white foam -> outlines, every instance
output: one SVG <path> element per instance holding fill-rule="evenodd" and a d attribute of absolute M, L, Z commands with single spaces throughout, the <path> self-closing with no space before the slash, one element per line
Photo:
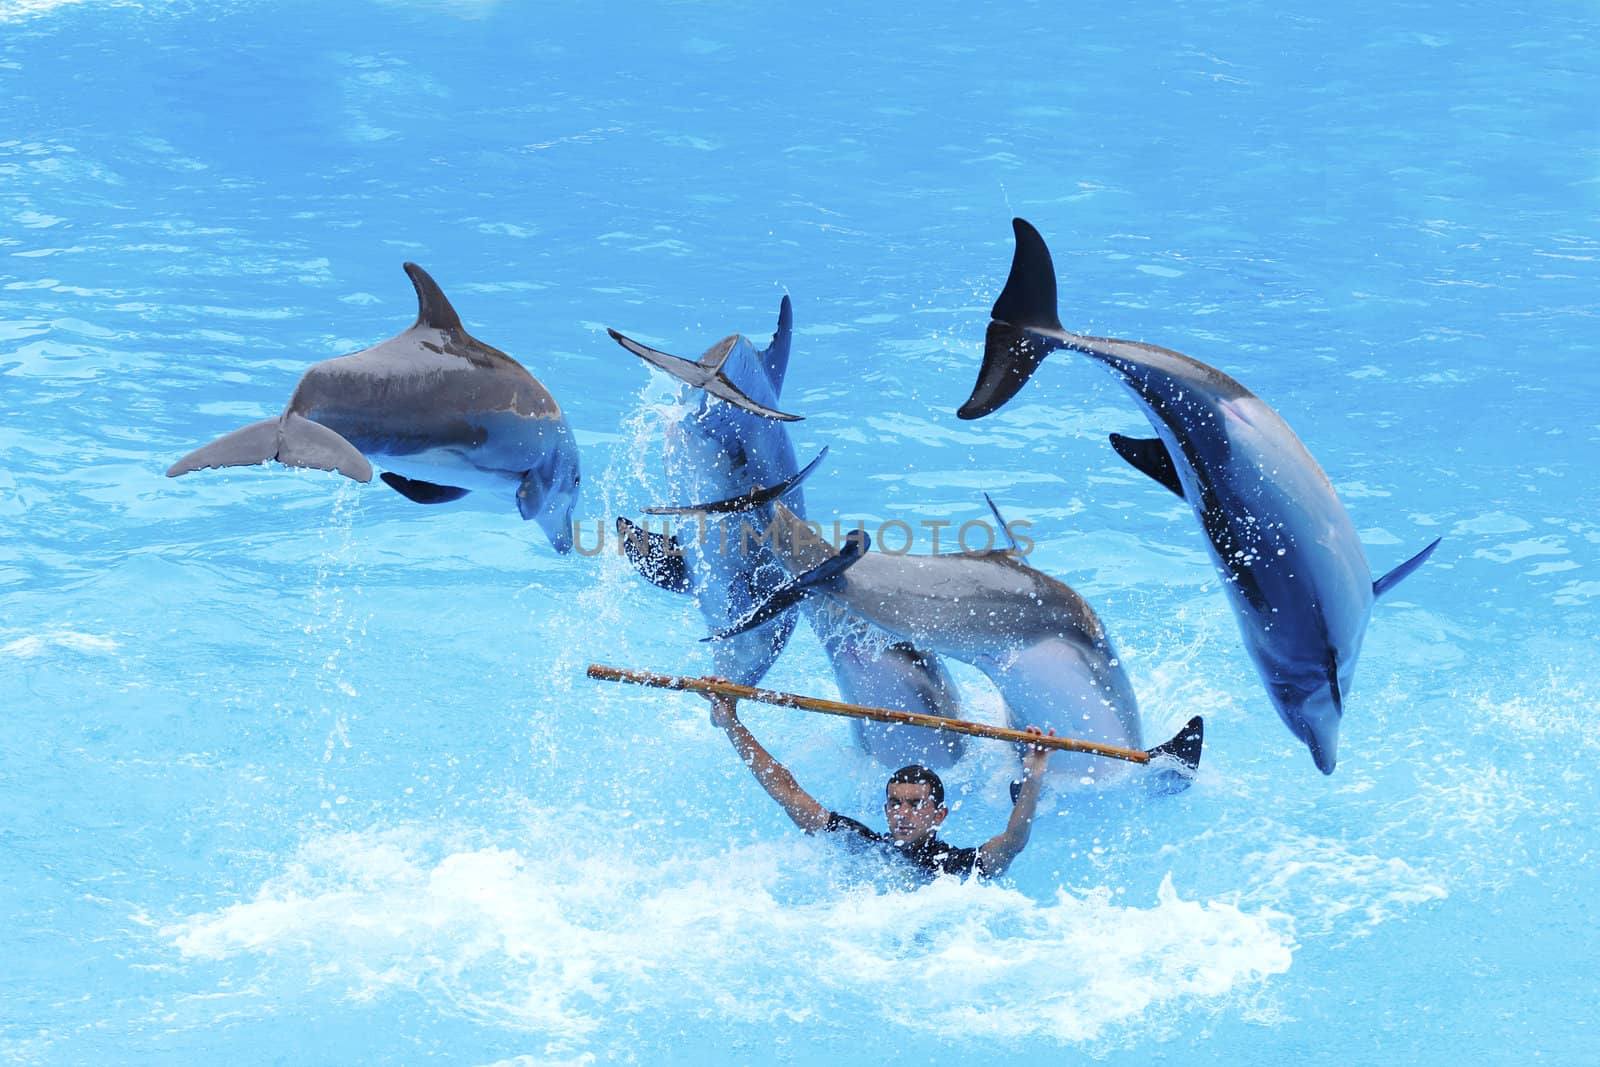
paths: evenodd
<path fill-rule="evenodd" d="M 22 659 L 34 659 L 47 653 L 52 649 L 59 649 L 86 654 L 109 654 L 115 652 L 120 646 L 113 638 L 67 630 L 57 630 L 15 639 L 0 647 L 0 655 L 7 655 Z"/>
<path fill-rule="evenodd" d="M 1194 999 L 1226 997 L 1289 970 L 1294 946 L 1287 919 L 1271 909 L 1183 899 L 1166 877 L 1145 907 L 1113 902 L 1108 888 L 1060 893 L 1042 902 L 1007 887 L 948 880 L 911 892 L 840 878 L 846 869 L 827 846 L 798 837 L 668 864 L 635 866 L 631 850 L 572 852 L 563 828 L 547 825 L 519 848 L 445 841 L 419 828 L 313 838 L 253 899 L 183 919 L 160 931 L 187 958 L 214 960 L 258 956 L 273 960 L 256 982 L 269 1004 L 276 981 L 331 985 L 357 1001 L 416 991 L 447 1012 L 543 1036 L 554 1057 L 582 1057 L 608 1017 L 620 1012 L 645 1018 L 700 1017 L 742 1025 L 824 1018 L 843 997 L 895 1027 L 926 1036 L 1082 1042 Z"/>
<path fill-rule="evenodd" d="M 1307 936 L 1364 937 L 1376 926 L 1419 904 L 1447 898 L 1449 892 L 1438 879 L 1397 857 L 1383 857 L 1326 837 L 1289 831 L 1280 827 L 1280 834 L 1269 849 L 1247 855 L 1241 867 L 1251 883 L 1240 899 L 1258 907 L 1293 909 L 1297 929 Z"/>
<path fill-rule="evenodd" d="M 82 0 L 0 0 L 0 22 L 17 21 L 30 17 L 44 15 L 55 9 L 82 2 Z M 135 6 L 128 4 L 119 4 L 118 6 Z"/>

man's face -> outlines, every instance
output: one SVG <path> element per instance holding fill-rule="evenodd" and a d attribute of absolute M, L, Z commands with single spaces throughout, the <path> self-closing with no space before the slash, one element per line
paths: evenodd
<path fill-rule="evenodd" d="M 947 814 L 947 807 L 936 805 L 931 797 L 931 787 L 926 783 L 897 783 L 888 784 L 885 810 L 890 833 L 896 844 L 917 843 L 941 824 Z"/>

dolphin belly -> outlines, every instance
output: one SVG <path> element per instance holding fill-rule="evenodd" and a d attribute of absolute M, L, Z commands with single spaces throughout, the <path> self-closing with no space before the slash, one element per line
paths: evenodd
<path fill-rule="evenodd" d="M 1005 699 L 1010 726 L 1019 729 L 1029 726 L 1055 730 L 1058 735 L 1125 748 L 1144 748 L 1139 714 L 1132 688 L 1112 648 L 1050 638 L 1022 649 L 985 670 Z M 1051 759 L 1052 776 L 1072 781 L 1087 778 L 1100 782 L 1121 774 L 1125 767 L 1112 760 L 1080 753 L 1060 753 Z"/>
<path fill-rule="evenodd" d="M 742 617 L 771 589 L 782 583 L 787 575 L 768 549 L 757 543 L 748 531 L 765 526 L 759 511 L 705 522 L 703 543 L 698 523 L 680 524 L 677 539 L 682 546 L 696 604 L 709 630 L 713 632 Z M 713 643 L 713 662 L 717 674 L 746 686 L 758 684 L 786 645 L 796 620 L 794 611 L 785 612 L 775 623 Z"/>
<path fill-rule="evenodd" d="M 362 450 L 381 467 L 409 479 L 476 491 L 487 491 L 511 497 L 522 481 L 523 473 L 482 467 L 470 455 L 446 446 L 423 451 L 397 455 L 374 449 Z"/>
<path fill-rule="evenodd" d="M 1245 648 L 1281 721 L 1310 751 L 1320 770 L 1330 774 L 1336 763 L 1344 693 L 1348 692 L 1374 601 L 1371 572 L 1350 517 L 1322 471 L 1277 415 L 1251 397 L 1247 406 L 1235 401 L 1220 409 L 1220 424 L 1227 432 L 1226 450 L 1191 441 L 1181 468 L 1197 459 L 1205 465 L 1185 475 L 1200 490 L 1191 498 L 1197 518 L 1207 534 L 1208 549 L 1234 613 Z M 1238 416 L 1242 405 L 1251 416 L 1248 422 Z"/>
<path fill-rule="evenodd" d="M 959 694 L 954 681 L 938 657 L 894 638 L 830 600 L 815 599 L 804 602 L 803 611 L 827 654 L 843 700 L 856 704 L 948 718 L 961 718 Z M 857 719 L 850 723 L 856 746 L 883 766 L 893 769 L 916 763 L 938 770 L 949 768 L 965 753 L 966 739 L 961 735 L 918 727 Z"/>

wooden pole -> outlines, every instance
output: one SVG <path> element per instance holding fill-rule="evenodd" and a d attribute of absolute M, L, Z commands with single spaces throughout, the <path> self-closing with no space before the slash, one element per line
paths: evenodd
<path fill-rule="evenodd" d="M 595 664 L 586 669 L 589 678 L 675 690 L 718 694 L 837 716 L 870 720 L 1034 745 L 1041 747 L 1098 755 L 1140 764 L 1148 764 L 1152 758 L 1149 752 L 1068 738 L 1035 735 L 1022 731 L 963 720 L 857 705 L 702 678 L 661 674 Z"/>

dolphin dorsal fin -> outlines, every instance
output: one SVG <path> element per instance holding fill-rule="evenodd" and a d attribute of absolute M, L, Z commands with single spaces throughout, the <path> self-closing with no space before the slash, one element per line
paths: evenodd
<path fill-rule="evenodd" d="M 785 294 L 781 300 L 777 326 L 771 343 L 760 355 L 762 364 L 775 396 L 781 395 L 791 350 L 793 323 L 792 304 L 789 296 Z"/>
<path fill-rule="evenodd" d="M 415 263 L 407 262 L 403 265 L 416 290 L 419 303 L 418 319 L 414 325 L 444 330 L 462 330 L 461 320 L 440 287 L 428 273 Z"/>
<path fill-rule="evenodd" d="M 1010 552 L 1015 553 L 1020 549 L 1015 536 L 1010 530 L 1006 522 L 988 493 L 984 493 L 984 498 L 999 528 L 999 532 L 1006 538 Z"/>
<path fill-rule="evenodd" d="M 1437 538 L 1410 559 L 1388 572 L 1373 583 L 1373 594 L 1375 599 L 1382 596 L 1424 563 L 1441 542 L 1442 538 Z"/>
<path fill-rule="evenodd" d="M 1112 432 L 1109 439 L 1115 451 L 1131 465 L 1174 493 L 1182 500 L 1186 497 L 1170 453 L 1161 439 L 1134 439 Z"/>

